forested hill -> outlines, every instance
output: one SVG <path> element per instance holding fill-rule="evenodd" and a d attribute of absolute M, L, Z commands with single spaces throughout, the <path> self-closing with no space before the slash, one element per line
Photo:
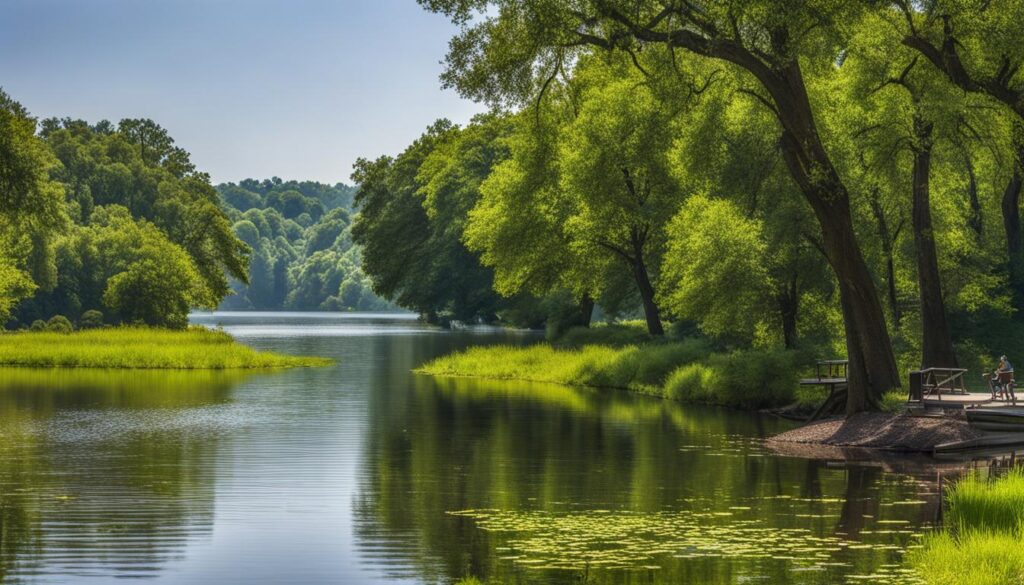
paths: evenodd
<path fill-rule="evenodd" d="M 353 245 L 350 233 L 354 188 L 342 183 L 331 185 L 308 181 L 285 181 L 276 177 L 265 180 L 246 179 L 237 183 L 220 184 L 216 188 L 221 196 L 223 206 L 237 236 L 252 248 L 249 285 L 236 281 L 232 282 L 233 293 L 220 306 L 225 309 L 364 310 L 388 310 L 396 307 L 372 293 L 369 281 L 362 271 L 359 247 Z"/>

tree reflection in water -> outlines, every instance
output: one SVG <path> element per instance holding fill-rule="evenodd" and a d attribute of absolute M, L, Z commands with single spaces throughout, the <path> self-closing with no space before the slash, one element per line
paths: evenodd
<path fill-rule="evenodd" d="M 762 415 L 685 405 L 618 392 L 597 392 L 543 384 L 417 377 L 404 404 L 370 403 L 371 426 L 364 449 L 361 497 L 356 501 L 357 530 L 367 562 L 380 555 L 406 556 L 406 569 L 392 575 L 442 581 L 469 575 L 512 583 L 554 582 L 635 583 L 737 583 L 759 578 L 774 583 L 829 583 L 874 573 L 878 582 L 913 583 L 897 569 L 905 546 L 912 543 L 933 516 L 938 497 L 920 498 L 920 478 L 887 472 L 876 466 L 830 465 L 821 460 L 780 456 L 765 449 L 758 438 L 783 430 L 787 423 Z M 790 542 L 805 538 L 813 544 L 759 557 L 753 530 L 763 530 L 765 539 L 787 534 Z M 616 523 L 632 526 L 638 517 L 661 518 L 675 514 L 681 519 L 646 530 L 616 531 Z M 617 550 L 658 552 L 638 555 L 628 570 L 602 570 L 594 559 L 622 562 Z M 734 547 L 708 554 L 717 544 L 699 538 L 711 528 Z M 690 512 L 708 516 L 693 526 L 682 525 Z M 570 521 L 575 533 L 553 528 Z M 615 534 L 619 541 L 601 541 L 604 532 Z M 544 570 L 552 565 L 573 566 L 571 570 Z M 658 550 L 665 544 L 692 549 Z M 592 559 L 580 567 L 581 550 Z"/>
<path fill-rule="evenodd" d="M 215 416 L 230 400 L 231 390 L 247 373 L 199 372 L 2 369 L 0 373 L 0 535 L 0 580 L 15 573 L 20 577 L 48 574 L 144 576 L 181 553 L 190 539 L 210 535 L 213 512 L 214 475 L 208 462 L 218 445 L 216 434 L 196 432 L 205 426 L 189 417 Z"/>

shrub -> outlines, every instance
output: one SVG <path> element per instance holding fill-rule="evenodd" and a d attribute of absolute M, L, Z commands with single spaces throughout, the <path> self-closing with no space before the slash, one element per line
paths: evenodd
<path fill-rule="evenodd" d="M 62 315 L 55 315 L 46 322 L 45 330 L 49 332 L 64 333 L 70 333 L 73 331 L 73 327 L 69 319 Z"/>
<path fill-rule="evenodd" d="M 680 342 L 649 346 L 639 353 L 636 367 L 634 381 L 640 384 L 662 386 L 673 372 L 681 366 L 703 359 L 712 353 L 710 345 L 706 340 L 699 338 L 684 339 Z"/>
<path fill-rule="evenodd" d="M 555 346 L 568 347 L 580 347 L 586 345 L 603 345 L 619 347 L 639 344 L 651 341 L 651 337 L 647 332 L 645 326 L 639 322 L 634 323 L 605 325 L 599 323 L 591 327 L 572 327 L 554 341 Z"/>
<path fill-rule="evenodd" d="M 678 400 L 700 402 L 745 408 L 762 408 L 787 404 L 793 401 L 797 384 L 796 360 L 793 352 L 777 351 L 742 351 L 728 354 L 712 354 L 701 362 L 684 366 L 673 373 L 665 384 L 665 396 Z"/>
<path fill-rule="evenodd" d="M 29 326 L 30 331 L 34 331 L 38 332 L 41 331 L 45 331 L 47 325 L 46 321 L 40 319 L 36 319 L 38 320 L 33 321 L 30 327 Z"/>
<path fill-rule="evenodd" d="M 104 319 L 103 314 L 99 311 L 91 308 L 83 313 L 79 320 L 79 329 L 93 329 L 102 327 L 104 324 Z"/>

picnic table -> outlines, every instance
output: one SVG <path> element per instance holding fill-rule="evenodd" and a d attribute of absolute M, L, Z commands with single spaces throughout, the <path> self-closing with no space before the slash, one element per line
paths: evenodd
<path fill-rule="evenodd" d="M 967 368 L 929 367 L 911 373 L 910 401 L 920 401 L 934 394 L 941 402 L 943 392 L 950 394 L 968 394 L 964 378 Z"/>

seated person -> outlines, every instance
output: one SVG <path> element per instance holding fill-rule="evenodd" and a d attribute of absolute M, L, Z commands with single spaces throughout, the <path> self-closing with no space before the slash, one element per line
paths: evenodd
<path fill-rule="evenodd" d="M 998 368 L 993 372 L 989 378 L 989 384 L 992 400 L 996 399 L 997 393 L 1001 399 L 1011 398 L 1015 403 L 1013 367 L 1004 354 L 1000 359 Z"/>

